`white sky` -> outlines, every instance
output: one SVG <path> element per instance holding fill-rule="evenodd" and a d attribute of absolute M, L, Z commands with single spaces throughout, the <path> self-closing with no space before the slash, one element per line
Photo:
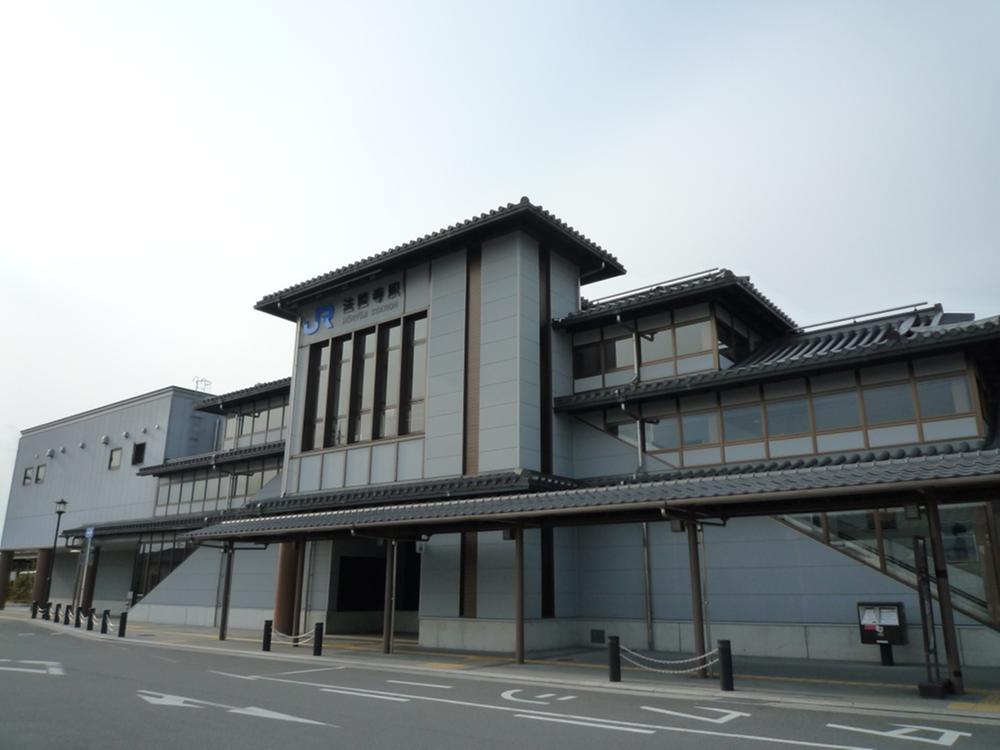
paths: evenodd
<path fill-rule="evenodd" d="M 627 277 L 585 288 L 592 297 L 719 265 L 750 275 L 763 292 L 803 324 L 923 300 L 983 316 L 1000 313 L 1000 4 L 993 2 L 453 2 L 24 2 L 0 0 L 0 521 L 21 429 L 201 375 L 220 393 L 290 374 L 293 325 L 251 309 L 261 296 L 526 194 L 616 254 L 630 271 Z"/>

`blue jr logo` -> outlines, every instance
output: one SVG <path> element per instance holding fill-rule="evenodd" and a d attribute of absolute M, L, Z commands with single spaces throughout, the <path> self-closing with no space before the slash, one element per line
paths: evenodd
<path fill-rule="evenodd" d="M 302 326 L 303 332 L 307 335 L 312 335 L 319 331 L 321 323 L 326 329 L 333 329 L 333 323 L 334 309 L 333 305 L 323 305 L 316 308 L 315 313 L 315 321 L 311 320 L 302 320 Z"/>

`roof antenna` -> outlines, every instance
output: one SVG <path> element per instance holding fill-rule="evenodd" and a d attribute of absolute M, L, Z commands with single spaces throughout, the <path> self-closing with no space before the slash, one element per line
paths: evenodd
<path fill-rule="evenodd" d="M 204 377 L 196 376 L 191 379 L 195 387 L 195 391 L 200 392 L 208 392 L 208 389 L 212 386 L 212 381 Z"/>

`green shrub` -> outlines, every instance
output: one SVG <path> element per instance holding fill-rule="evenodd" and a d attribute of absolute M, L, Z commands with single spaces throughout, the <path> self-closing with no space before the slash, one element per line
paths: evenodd
<path fill-rule="evenodd" d="M 27 572 L 17 574 L 8 591 L 8 601 L 30 603 L 31 599 L 34 581 L 34 573 Z"/>

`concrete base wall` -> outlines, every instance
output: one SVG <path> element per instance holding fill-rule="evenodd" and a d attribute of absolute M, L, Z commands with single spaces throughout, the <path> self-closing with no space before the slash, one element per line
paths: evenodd
<path fill-rule="evenodd" d="M 711 640 L 729 639 L 735 655 L 854 661 L 878 663 L 880 659 L 878 647 L 861 644 L 857 626 L 836 624 L 717 623 L 711 625 Z M 623 644 L 637 650 L 647 648 L 646 625 L 644 620 L 618 619 L 561 618 L 525 621 L 526 648 L 531 651 L 586 647 L 603 648 L 604 644 L 591 643 L 591 630 L 603 630 L 605 638 L 617 634 Z M 507 653 L 514 650 L 514 621 L 503 619 L 421 617 L 419 623 L 419 644 L 430 648 Z M 958 626 L 958 634 L 962 661 L 965 666 L 1000 666 L 1000 634 L 982 626 Z M 690 621 L 653 621 L 654 648 L 659 651 L 689 653 L 693 652 L 693 635 Z M 923 664 L 922 637 L 919 628 L 909 628 L 908 645 L 894 647 L 894 659 L 901 664 Z M 943 637 L 938 630 L 938 645 L 943 657 Z"/>

